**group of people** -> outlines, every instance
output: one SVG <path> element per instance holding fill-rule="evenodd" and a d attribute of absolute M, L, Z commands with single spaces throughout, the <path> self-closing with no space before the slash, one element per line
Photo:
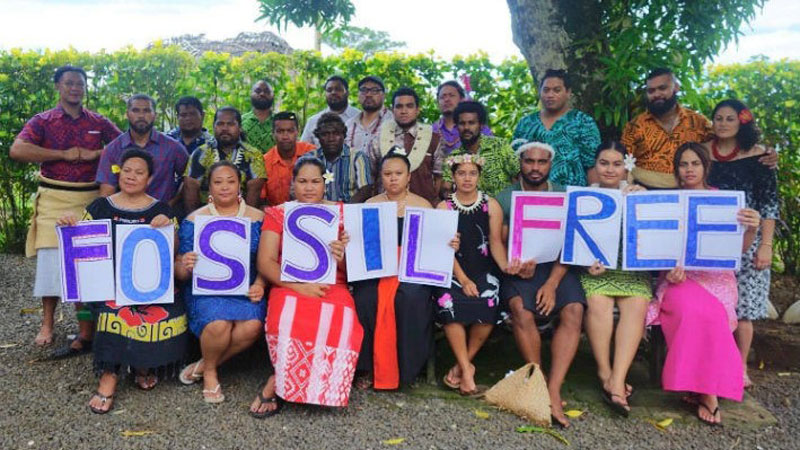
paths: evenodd
<path fill-rule="evenodd" d="M 547 70 L 539 85 L 541 108 L 520 120 L 510 142 L 492 135 L 485 106 L 471 99 L 457 81 L 446 81 L 436 91 L 442 118 L 432 125 L 419 121 L 419 94 L 407 86 L 395 89 L 386 108 L 386 88 L 379 76 L 366 76 L 357 83 L 360 110 L 349 104 L 349 82 L 333 75 L 323 84 L 328 108 L 310 117 L 301 133 L 296 113 L 273 111 L 275 92 L 267 80 L 254 83 L 251 93 L 252 110 L 243 114 L 229 106 L 214 112 L 212 134 L 203 128 L 205 110 L 197 97 L 183 97 L 174 106 L 179 126 L 165 134 L 154 129 L 155 100 L 141 93 L 127 99 L 128 130 L 123 133 L 106 118 L 83 107 L 87 74 L 79 67 L 63 66 L 54 73 L 59 105 L 30 119 L 11 146 L 11 158 L 41 165 L 26 253 L 37 258 L 34 296 L 42 297 L 43 321 L 35 345 L 50 345 L 53 340 L 53 317 L 61 287 L 55 228 L 90 219 L 109 219 L 116 224 L 176 225 L 175 302 L 167 305 L 121 306 L 112 301 L 78 305 L 79 334 L 53 356 L 62 357 L 93 351 L 99 385 L 88 406 L 99 415 L 112 409 L 119 378 L 131 373 L 139 389 L 150 390 L 163 378 L 175 375 L 185 384 L 202 383 L 202 397 L 208 404 L 225 401 L 217 368 L 265 335 L 273 372 L 258 389 L 249 414 L 262 419 L 278 412 L 284 401 L 334 406 L 346 406 L 351 387 L 386 390 L 415 382 L 433 349 L 435 324 L 440 324 L 457 362 L 444 375 L 443 384 L 467 396 L 482 396 L 472 361 L 498 323 L 508 320 L 521 356 L 527 362 L 542 363 L 539 325 L 546 322 L 554 326 L 547 381 L 554 423 L 568 427 L 560 392 L 585 327 L 596 361 L 600 394 L 614 411 L 627 417 L 634 388 L 625 381 L 647 325 L 660 324 L 669 347 L 662 377 L 664 390 L 690 393 L 683 399 L 697 406 L 698 418 L 709 424 L 721 423 L 718 396 L 740 401 L 748 384 L 747 358 L 753 334 L 752 321 L 766 318 L 774 227 L 778 212 L 774 150 L 763 147 L 752 113 L 738 99 L 719 102 L 709 119 L 678 104 L 679 83 L 670 69 L 656 69 L 646 77 L 647 111 L 632 119 L 617 141 L 602 142 L 596 123 L 587 113 L 570 108 L 572 86 L 565 70 Z M 728 189 L 745 191 L 747 205 L 737 217 L 746 230 L 741 271 L 686 271 L 679 267 L 662 274 L 606 269 L 599 262 L 588 268 L 507 259 L 508 226 L 513 191 L 564 191 L 566 186 L 594 186 L 630 192 L 645 189 Z M 396 276 L 348 283 L 344 261 L 349 236 L 342 228 L 330 248 L 338 267 L 334 285 L 282 281 L 281 252 L 285 201 L 338 205 L 345 203 L 396 202 L 400 230 L 408 206 L 458 211 L 458 232 L 449 243 L 455 250 L 452 285 L 445 289 L 400 282 Z M 251 223 L 250 288 L 245 296 L 193 296 L 190 281 L 199 256 L 193 247 L 195 219 L 204 215 L 248 217 Z M 202 358 L 185 364 L 189 332 L 199 339 Z"/>

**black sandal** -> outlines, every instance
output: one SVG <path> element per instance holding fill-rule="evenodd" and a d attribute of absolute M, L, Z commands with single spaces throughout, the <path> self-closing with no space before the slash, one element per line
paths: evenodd
<path fill-rule="evenodd" d="M 263 391 L 266 386 L 268 382 L 264 382 L 259 388 L 257 395 L 259 402 L 258 410 L 267 403 L 273 403 L 276 405 L 275 409 L 266 411 L 259 413 L 259 412 L 250 410 L 249 413 L 252 417 L 259 419 L 264 419 L 272 416 L 276 414 L 280 411 L 282 405 L 277 395 L 273 393 L 272 397 L 266 398 L 263 395 Z"/>
<path fill-rule="evenodd" d="M 84 339 L 80 337 L 76 337 L 65 346 L 54 350 L 50 357 L 51 360 L 56 360 L 63 359 L 91 352 L 93 341 Z M 76 341 L 81 343 L 81 349 L 76 349 L 71 346 Z"/>
<path fill-rule="evenodd" d="M 101 415 L 101 414 L 105 414 L 109 412 L 113 409 L 114 405 L 114 394 L 106 396 L 96 391 L 90 399 L 90 401 L 96 397 L 100 399 L 104 407 L 106 403 L 111 402 L 111 406 L 105 410 L 94 407 L 90 404 L 88 405 L 90 409 L 93 413 Z"/>
<path fill-rule="evenodd" d="M 719 405 L 712 411 L 709 406 L 702 402 L 698 400 L 698 407 L 697 416 L 701 421 L 710 426 L 721 426 L 721 423 L 709 421 L 700 416 L 700 408 L 704 409 L 711 413 L 711 416 L 715 419 L 720 410 Z"/>
<path fill-rule="evenodd" d="M 613 401 L 614 396 L 615 397 L 622 399 L 624 399 L 624 397 L 620 395 L 614 394 L 610 392 L 604 388 L 601 389 L 603 401 L 616 413 L 624 417 L 628 418 L 630 411 L 625 406 L 631 407 L 625 404 Z"/>

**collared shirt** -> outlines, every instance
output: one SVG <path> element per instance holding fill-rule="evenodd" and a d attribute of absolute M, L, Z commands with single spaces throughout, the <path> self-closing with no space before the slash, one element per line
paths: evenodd
<path fill-rule="evenodd" d="M 673 175 L 673 158 L 678 147 L 687 142 L 703 142 L 709 139 L 712 133 L 709 120 L 697 112 L 678 106 L 678 122 L 669 134 L 650 112 L 645 112 L 637 116 L 626 125 L 621 136 L 621 142 L 636 159 L 636 167 L 669 175 Z"/>
<path fill-rule="evenodd" d="M 557 119 L 549 130 L 543 124 L 540 117 L 540 111 L 536 111 L 522 119 L 514 131 L 512 141 L 519 138 L 525 139 L 531 142 L 543 142 L 552 146 L 555 150 L 550 173 L 550 179 L 562 185 L 583 186 L 587 185 L 586 171 L 594 166 L 595 152 L 601 141 L 599 130 L 594 120 L 588 115 L 580 111 L 572 109 Z"/>
<path fill-rule="evenodd" d="M 366 127 L 362 125 L 361 120 L 364 113 L 362 112 L 351 118 L 346 123 L 347 130 L 345 142 L 353 151 L 366 151 L 369 143 L 374 139 L 378 139 L 380 127 L 383 123 L 394 119 L 393 114 L 388 108 L 383 107 L 377 117 L 369 124 Z"/>
<path fill-rule="evenodd" d="M 263 157 L 264 164 L 267 180 L 262 191 L 262 198 L 266 198 L 268 206 L 276 206 L 290 200 L 292 176 L 294 165 L 298 159 L 305 154 L 316 148 L 310 143 L 300 141 L 295 144 L 295 153 L 292 159 L 291 163 L 287 163 L 280 155 L 276 146 L 272 147 Z"/>
<path fill-rule="evenodd" d="M 253 147 L 257 149 L 262 154 L 275 145 L 273 133 L 273 120 L 271 115 L 262 122 L 258 118 L 252 110 L 242 114 L 241 128 L 245 133 L 245 141 Z"/>
<path fill-rule="evenodd" d="M 516 191 L 523 191 L 521 185 L 521 181 L 517 181 L 517 182 L 507 187 L 496 195 L 495 199 L 500 205 L 503 211 L 503 221 L 504 225 L 508 225 L 510 218 L 511 205 L 512 197 L 512 193 Z M 548 180 L 546 192 L 564 192 L 565 188 L 561 185 Z"/>
<path fill-rule="evenodd" d="M 499 192 L 510 184 L 513 177 L 520 173 L 519 158 L 515 153 L 508 142 L 503 139 L 491 136 L 481 136 L 477 155 L 484 158 L 486 162 L 482 168 L 478 185 L 480 190 L 493 197 Z M 449 167 L 445 167 L 442 174 L 444 181 L 452 183 L 452 173 Z M 471 153 L 462 146 L 451 153 L 450 157 Z M 444 147 L 440 147 L 440 151 L 444 151 Z"/>
<path fill-rule="evenodd" d="M 253 179 L 266 178 L 263 156 L 259 150 L 248 144 L 240 141 L 229 155 L 218 149 L 218 143 L 215 139 L 214 143 L 208 143 L 199 147 L 191 154 L 190 161 L 186 168 L 185 176 L 196 179 L 200 182 L 202 194 L 208 191 L 207 169 L 217 161 L 226 160 L 230 161 L 238 168 L 240 176 L 240 189 L 243 195 L 247 192 L 246 182 Z"/>
<path fill-rule="evenodd" d="M 326 183 L 326 199 L 330 201 L 339 201 L 347 203 L 363 187 L 371 184 L 372 180 L 369 162 L 365 153 L 361 152 L 352 152 L 348 146 L 344 145 L 341 154 L 333 161 L 329 161 L 324 154 L 321 147 L 304 155 L 303 158 L 309 158 L 313 157 L 323 162 L 326 167 L 326 171 L 333 175 L 333 180 Z"/>
<path fill-rule="evenodd" d="M 373 174 L 377 177 L 380 171 L 378 166 L 383 156 L 380 147 L 380 130 L 378 130 L 378 136 L 368 143 L 366 153 L 368 157 Z M 418 129 L 418 123 L 414 123 L 406 132 L 398 125 L 395 129 L 395 134 L 394 145 L 406 148 L 407 153 L 410 149 L 405 147 L 405 134 L 407 133 L 416 140 Z M 441 175 L 444 159 L 444 154 L 441 150 L 441 139 L 439 139 L 439 144 L 433 155 L 433 163 L 431 172 L 435 175 Z M 427 147 L 423 149 L 423 151 L 428 151 Z M 437 134 L 434 132 L 434 136 Z"/>
<path fill-rule="evenodd" d="M 191 143 L 187 145 L 184 141 L 182 137 L 181 131 L 179 127 L 175 127 L 167 132 L 165 134 L 181 143 L 190 155 L 197 147 L 215 139 L 205 128 L 202 128 L 201 133 L 193 139 Z"/>
<path fill-rule="evenodd" d="M 33 116 L 25 125 L 17 137 L 21 140 L 50 150 L 68 150 L 73 147 L 80 147 L 92 150 L 100 150 L 122 133 L 109 119 L 82 107 L 78 118 L 72 118 L 60 104 L 54 108 Z M 91 161 L 47 161 L 40 163 L 41 176 L 56 180 L 71 182 L 90 182 L 94 181 L 98 165 L 98 159 Z"/>
<path fill-rule="evenodd" d="M 324 113 L 332 112 L 328 106 L 326 108 L 310 117 L 306 123 L 300 140 L 314 144 L 316 148 L 320 145 L 319 141 L 314 134 L 318 121 Z M 353 117 L 357 115 L 362 111 L 350 105 L 348 107 L 341 113 L 339 115 L 345 123 Z"/>
<path fill-rule="evenodd" d="M 434 132 L 438 132 L 442 137 L 442 142 L 441 147 L 446 157 L 448 155 L 461 146 L 460 137 L 457 125 L 455 125 L 451 130 L 446 127 L 444 116 L 438 120 L 432 124 Z M 485 136 L 493 136 L 492 132 L 488 126 L 484 124 L 481 128 L 481 134 Z"/>
<path fill-rule="evenodd" d="M 154 165 L 152 180 L 146 190 L 147 194 L 161 201 L 167 202 L 175 196 L 181 176 L 185 170 L 189 156 L 185 148 L 177 141 L 156 130 L 152 130 L 148 141 L 144 148 L 138 146 L 133 140 L 129 131 L 122 134 L 109 144 L 102 154 L 97 172 L 96 179 L 98 183 L 108 184 L 115 187 L 118 185 L 118 178 L 113 166 L 120 166 L 123 154 L 130 149 L 144 150 L 152 156 Z"/>

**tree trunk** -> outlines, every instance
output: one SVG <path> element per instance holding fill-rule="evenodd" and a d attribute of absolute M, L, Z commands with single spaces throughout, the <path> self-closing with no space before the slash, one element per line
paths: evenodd
<path fill-rule="evenodd" d="M 547 69 L 568 69 L 566 59 L 567 50 L 571 41 L 564 27 L 564 19 L 559 12 L 556 4 L 558 0 L 507 0 L 512 22 L 513 40 L 527 61 L 534 80 L 537 84 Z"/>
<path fill-rule="evenodd" d="M 314 49 L 319 52 L 321 52 L 322 37 L 322 33 L 318 27 L 317 26 L 314 30 Z"/>

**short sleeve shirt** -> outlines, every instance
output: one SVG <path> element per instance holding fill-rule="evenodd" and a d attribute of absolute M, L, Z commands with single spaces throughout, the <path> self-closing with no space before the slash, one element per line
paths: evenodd
<path fill-rule="evenodd" d="M 516 191 L 522 191 L 521 182 L 517 182 L 501 191 L 495 198 L 500 205 L 503 211 L 503 224 L 508 225 L 510 218 L 510 212 L 512 197 L 512 193 Z M 548 180 L 548 185 L 547 192 L 563 192 L 566 190 L 563 186 Z"/>
<path fill-rule="evenodd" d="M 295 144 L 295 154 L 290 164 L 283 160 L 278 152 L 277 147 L 272 147 L 263 157 L 267 180 L 264 186 L 262 197 L 266 198 L 268 206 L 276 206 L 289 200 L 291 195 L 292 172 L 297 159 L 316 148 L 310 143 L 300 141 Z"/>
<path fill-rule="evenodd" d="M 108 184 L 115 187 L 119 184 L 117 173 L 122 157 L 127 150 L 134 149 L 144 150 L 152 156 L 154 164 L 154 168 L 151 181 L 147 188 L 147 194 L 161 201 L 167 202 L 175 196 L 189 158 L 187 151 L 182 144 L 160 132 L 153 130 L 144 149 L 135 144 L 129 131 L 120 135 L 106 147 L 101 157 L 96 177 L 97 183 Z"/>
<path fill-rule="evenodd" d="M 304 127 L 300 140 L 314 144 L 316 148 L 320 145 L 319 141 L 314 134 L 317 124 L 322 115 L 329 112 L 332 112 L 328 106 L 326 108 L 310 117 Z M 339 114 L 343 122 L 346 123 L 352 118 L 358 115 L 362 111 L 348 104 L 348 106 L 343 113 Z"/>
<path fill-rule="evenodd" d="M 205 144 L 199 147 L 192 153 L 185 175 L 198 180 L 201 186 L 201 191 L 208 192 L 207 170 L 210 166 L 221 160 L 229 160 L 238 168 L 240 176 L 240 187 L 243 194 L 245 194 L 247 181 L 266 178 L 262 153 L 250 145 L 240 141 L 232 152 L 227 154 L 218 149 L 216 141 L 212 144 Z"/>
<path fill-rule="evenodd" d="M 486 162 L 482 168 L 479 183 L 479 189 L 493 197 L 511 183 L 511 179 L 519 173 L 519 159 L 506 141 L 500 138 L 488 136 L 481 136 L 477 155 L 483 157 Z M 442 171 L 443 181 L 452 182 L 452 172 L 446 164 Z M 469 153 L 463 146 L 451 153 L 450 157 Z M 439 151 L 444 151 L 442 146 Z"/>
<path fill-rule="evenodd" d="M 340 156 L 333 161 L 328 161 L 321 148 L 315 150 L 304 155 L 303 158 L 315 158 L 326 164 L 326 170 L 333 178 L 330 182 L 326 182 L 326 200 L 333 201 L 350 202 L 353 195 L 365 186 L 372 184 L 372 179 L 369 161 L 365 152 L 352 152 L 347 145 L 344 145 Z"/>
<path fill-rule="evenodd" d="M 245 134 L 245 142 L 246 142 L 263 154 L 269 149 L 275 145 L 275 141 L 273 135 L 273 121 L 272 116 L 261 122 L 252 110 L 243 114 L 241 127 Z"/>
<path fill-rule="evenodd" d="M 555 150 L 549 178 L 560 185 L 587 186 L 586 171 L 594 166 L 594 154 L 601 141 L 599 130 L 593 118 L 578 110 L 572 109 L 556 120 L 548 131 L 540 117 L 540 111 L 536 111 L 522 119 L 515 129 L 512 141 L 520 138 L 532 142 L 542 142 L 551 145 Z"/>
<path fill-rule="evenodd" d="M 188 145 L 183 141 L 181 133 L 180 128 L 177 127 L 172 129 L 165 133 L 168 136 L 176 140 L 183 145 L 189 155 L 198 147 L 206 143 L 214 140 L 214 137 L 204 128 L 202 129 L 200 134 L 193 139 Z"/>
<path fill-rule="evenodd" d="M 73 118 L 59 105 L 55 108 L 38 114 L 31 118 L 25 125 L 17 138 L 23 141 L 52 150 L 68 150 L 73 147 L 80 147 L 92 150 L 100 150 L 122 133 L 110 120 L 85 108 L 81 109 L 79 118 Z M 99 160 L 87 161 L 60 161 L 46 161 L 41 163 L 41 175 L 51 179 L 69 182 L 94 182 Z"/>

